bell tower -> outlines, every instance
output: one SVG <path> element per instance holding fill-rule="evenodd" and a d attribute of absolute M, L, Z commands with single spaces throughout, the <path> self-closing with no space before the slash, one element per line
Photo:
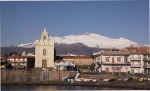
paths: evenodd
<path fill-rule="evenodd" d="M 46 26 L 44 26 L 44 30 L 41 35 L 41 39 L 36 41 L 35 46 L 35 67 L 38 68 L 53 68 L 54 66 L 54 41 L 50 39 L 49 40 L 49 35 L 47 31 L 46 30 Z"/>
<path fill-rule="evenodd" d="M 48 40 L 49 35 L 46 30 L 46 26 L 44 26 L 44 30 L 41 36 L 41 40 L 46 41 L 44 40 Z"/>

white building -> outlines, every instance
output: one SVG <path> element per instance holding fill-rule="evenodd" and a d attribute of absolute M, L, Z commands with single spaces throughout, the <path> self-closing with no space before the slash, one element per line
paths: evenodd
<path fill-rule="evenodd" d="M 132 74 L 139 73 L 143 73 L 144 71 L 143 64 L 144 66 L 143 61 L 143 55 L 141 54 L 132 54 L 130 55 L 131 67 L 131 72 Z"/>
<path fill-rule="evenodd" d="M 53 68 L 54 66 L 54 41 L 49 39 L 49 35 L 46 31 L 46 27 L 44 27 L 44 31 L 41 36 L 41 39 L 37 41 L 36 40 L 35 47 L 35 67 L 38 68 L 44 68 L 49 67 Z"/>
<path fill-rule="evenodd" d="M 122 50 L 107 49 L 104 51 L 102 51 L 96 54 L 95 57 L 95 62 L 99 62 L 101 65 L 100 69 L 99 70 L 100 72 L 105 73 L 111 73 L 113 74 L 115 72 L 122 72 L 134 74 L 150 74 L 150 52 L 144 47 L 127 47 L 126 49 Z"/>
<path fill-rule="evenodd" d="M 130 52 L 130 56 L 131 66 L 131 73 L 134 74 L 149 74 L 150 72 L 150 71 L 149 68 L 150 70 L 149 63 L 150 61 L 148 56 L 149 54 L 149 53 L 145 48 L 141 47 L 127 47 L 126 49 Z"/>
<path fill-rule="evenodd" d="M 95 61 L 100 63 L 101 65 L 100 69 L 98 70 L 102 73 L 112 73 L 110 74 L 117 73 L 126 73 L 126 74 L 130 73 L 131 69 L 130 66 L 129 53 L 125 51 L 117 50 L 111 50 L 107 51 L 104 51 L 99 54 L 100 55 L 96 57 Z"/>
<path fill-rule="evenodd" d="M 150 76 L 150 55 L 146 55 L 148 56 L 144 56 L 143 60 L 144 62 L 144 74 L 149 74 Z"/>

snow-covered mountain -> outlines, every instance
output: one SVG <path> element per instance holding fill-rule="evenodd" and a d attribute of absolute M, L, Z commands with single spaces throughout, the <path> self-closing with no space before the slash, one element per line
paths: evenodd
<path fill-rule="evenodd" d="M 86 34 L 78 35 L 73 35 L 62 37 L 51 37 L 50 35 L 49 39 L 51 39 L 55 41 L 55 43 L 60 44 L 71 44 L 80 43 L 85 45 L 89 47 L 100 48 L 113 48 L 111 47 L 120 48 L 124 48 L 132 45 L 133 46 L 138 46 L 139 44 L 137 43 L 122 37 L 114 39 L 115 38 L 111 38 L 97 34 L 93 33 L 84 33 Z M 31 43 L 17 45 L 17 47 L 22 47 L 29 48 L 34 47 L 35 42 Z"/>
<path fill-rule="evenodd" d="M 17 45 L 17 47 L 29 48 L 33 48 L 35 46 L 35 42 L 31 43 L 29 43 Z"/>

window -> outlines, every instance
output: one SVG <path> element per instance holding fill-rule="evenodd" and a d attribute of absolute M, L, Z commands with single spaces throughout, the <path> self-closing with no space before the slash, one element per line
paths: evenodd
<path fill-rule="evenodd" d="M 43 39 L 43 41 L 46 40 L 46 36 L 44 36 Z"/>
<path fill-rule="evenodd" d="M 114 63 L 114 57 L 112 57 L 112 63 Z"/>
<path fill-rule="evenodd" d="M 109 67 L 105 67 L 105 72 L 109 72 Z"/>
<path fill-rule="evenodd" d="M 125 61 L 128 61 L 128 57 L 126 56 L 124 56 Z"/>
<path fill-rule="evenodd" d="M 46 55 L 46 49 L 43 49 L 43 55 Z"/>
<path fill-rule="evenodd" d="M 109 57 L 106 57 L 106 62 L 109 62 Z"/>
<path fill-rule="evenodd" d="M 117 57 L 117 62 L 121 62 L 121 57 Z"/>

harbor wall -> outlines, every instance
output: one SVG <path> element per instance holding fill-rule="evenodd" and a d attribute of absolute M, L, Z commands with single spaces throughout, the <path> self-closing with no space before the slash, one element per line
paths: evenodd
<path fill-rule="evenodd" d="M 79 72 L 75 71 L 49 71 L 33 70 L 15 70 L 11 71 L 1 70 L 1 83 L 14 82 L 38 82 L 53 81 L 62 81 L 62 78 L 68 76 L 74 76 Z M 80 78 L 96 79 L 124 79 L 129 77 L 129 75 L 119 75 L 115 76 L 117 75 L 105 74 L 99 74 L 95 75 L 87 74 L 82 74 L 81 73 Z M 132 76 L 136 79 L 139 79 L 140 77 L 134 76 Z M 143 77 L 144 77 L 146 76 L 140 76 Z M 148 79 L 150 76 L 147 77 Z"/>
<path fill-rule="evenodd" d="M 119 76 L 108 74 L 94 75 L 88 75 L 84 74 L 79 77 L 84 78 L 97 79 L 124 79 L 130 76 L 126 75 L 123 75 Z"/>
<path fill-rule="evenodd" d="M 60 80 L 64 77 L 70 75 L 68 76 L 73 76 L 78 72 L 72 71 L 40 71 L 36 70 L 38 71 L 34 70 L 30 71 L 26 70 L 23 70 L 25 71 L 21 70 L 7 71 L 3 70 L 5 71 L 1 71 L 1 83 L 10 82 L 38 82 L 47 81 Z"/>

